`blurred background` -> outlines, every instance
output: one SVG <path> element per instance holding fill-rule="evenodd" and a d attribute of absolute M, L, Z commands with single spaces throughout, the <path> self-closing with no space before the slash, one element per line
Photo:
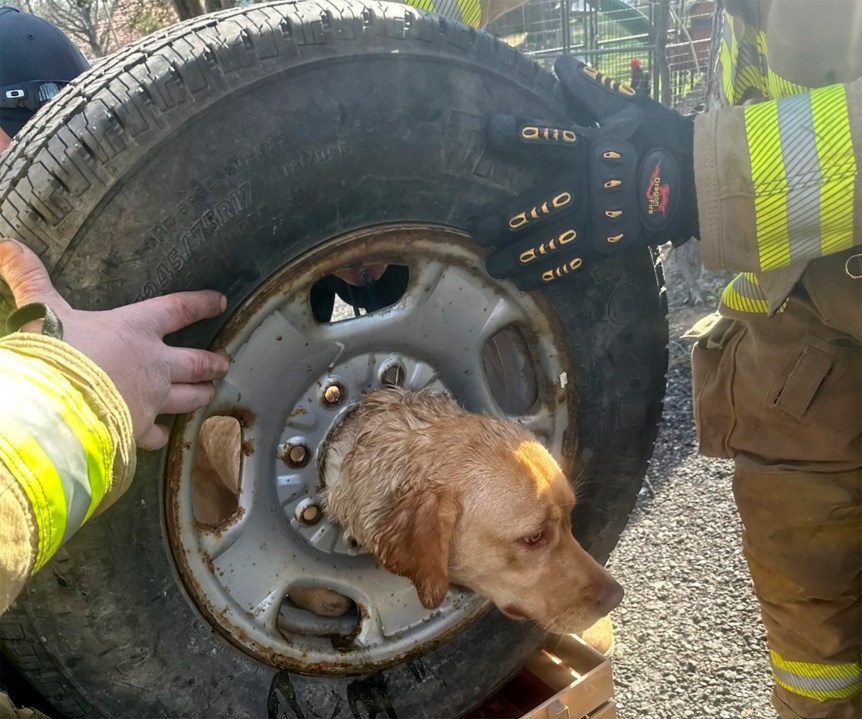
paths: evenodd
<path fill-rule="evenodd" d="M 487 30 L 548 68 L 559 54 L 574 54 L 602 72 L 650 93 L 664 104 L 687 114 L 700 110 L 705 102 L 709 51 L 716 0 L 529 0 L 526 4 L 493 22 Z M 4 0 L 7 4 L 47 18 L 73 39 L 91 61 L 109 54 L 142 37 L 181 20 L 232 7 L 253 4 L 248 0 Z"/>

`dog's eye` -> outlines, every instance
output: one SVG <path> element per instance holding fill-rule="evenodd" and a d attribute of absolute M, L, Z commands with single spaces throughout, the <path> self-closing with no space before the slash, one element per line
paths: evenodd
<path fill-rule="evenodd" d="M 544 537 L 544 531 L 542 530 L 521 539 L 526 544 L 530 546 L 538 544 Z"/>

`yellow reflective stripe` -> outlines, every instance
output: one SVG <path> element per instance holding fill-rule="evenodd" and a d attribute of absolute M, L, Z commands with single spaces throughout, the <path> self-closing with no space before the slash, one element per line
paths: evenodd
<path fill-rule="evenodd" d="M 744 31 L 741 43 L 737 41 L 733 29 L 733 18 L 725 12 L 723 40 L 719 52 L 722 82 L 725 98 L 732 104 L 739 104 L 750 89 L 756 89 L 760 95 L 773 99 L 784 97 L 804 92 L 808 89 L 783 78 L 768 67 L 768 39 L 765 32 L 749 28 Z"/>
<path fill-rule="evenodd" d="M 785 659 L 776 651 L 770 650 L 770 658 L 773 666 L 780 668 L 801 676 L 812 677 L 829 677 L 862 678 L 862 665 L 856 662 L 834 663 L 818 663 L 794 661 Z"/>
<path fill-rule="evenodd" d="M 480 27 L 482 23 L 482 14 L 480 0 L 458 0 L 458 4 L 461 12 L 461 21 L 473 27 Z"/>
<path fill-rule="evenodd" d="M 857 170 L 853 150 L 844 86 L 837 85 L 745 107 L 744 112 L 751 164 L 760 270 L 764 271 L 811 259 L 852 247 L 853 237 L 855 179 Z"/>
<path fill-rule="evenodd" d="M 744 107 L 744 115 L 751 162 L 752 181 L 755 191 L 755 211 L 757 236 L 760 254 L 760 269 L 765 270 L 789 264 L 791 259 L 787 217 L 786 193 L 788 186 L 782 154 L 778 118 L 778 106 L 776 102 L 764 102 Z"/>
<path fill-rule="evenodd" d="M 733 103 L 737 104 L 753 96 L 764 98 L 768 97 L 768 88 L 766 55 L 763 51 L 765 40 L 755 28 L 746 26 L 741 39 L 737 41 L 733 85 Z M 749 92 L 755 89 L 755 93 Z"/>
<path fill-rule="evenodd" d="M 814 133 L 822 177 L 820 193 L 820 230 L 822 254 L 828 254 L 850 248 L 853 242 L 854 198 L 857 169 L 853 150 L 845 86 L 834 85 L 828 87 L 812 90 L 810 94 Z"/>
<path fill-rule="evenodd" d="M 850 248 L 853 244 L 853 224 L 854 210 L 855 176 L 826 181 L 820 191 L 821 207 L 821 238 L 822 254 L 824 255 Z"/>
<path fill-rule="evenodd" d="M 758 53 L 764 58 L 768 56 L 768 50 L 767 37 L 765 31 L 757 31 L 756 34 L 755 43 Z"/>
<path fill-rule="evenodd" d="M 107 428 L 90 408 L 81 394 L 62 373 L 45 362 L 24 358 L 12 352 L 0 350 L 0 395 L 6 398 L 0 410 L 0 441 L 3 461 L 22 485 L 33 508 L 39 532 L 36 569 L 42 566 L 61 544 L 89 518 L 104 498 L 113 470 L 114 448 Z"/>
<path fill-rule="evenodd" d="M 432 0 L 405 0 L 405 3 L 416 8 L 432 12 L 434 11 L 434 4 Z"/>
<path fill-rule="evenodd" d="M 479 0 L 404 0 L 407 4 L 419 9 L 435 13 L 443 17 L 447 17 L 479 28 L 482 24 L 482 6 Z"/>
<path fill-rule="evenodd" d="M 84 414 L 83 409 L 79 414 L 71 415 L 64 412 L 63 416 L 67 424 L 73 431 L 85 453 L 91 497 L 87 511 L 79 526 L 89 519 L 101 503 L 108 490 L 110 478 L 112 477 L 115 452 L 107 427 L 99 420 L 94 424 L 85 425 L 77 420 L 80 415 Z M 78 394 L 76 398 L 84 405 L 83 398 Z"/>
<path fill-rule="evenodd" d="M 407 4 L 422 10 L 433 12 L 441 16 L 454 19 L 475 27 L 480 27 L 482 23 L 482 13 L 480 0 L 404 0 Z"/>
<path fill-rule="evenodd" d="M 858 663 L 820 663 L 793 661 L 786 660 L 773 650 L 770 656 L 775 681 L 789 691 L 821 701 L 849 698 L 862 691 L 862 666 Z"/>
<path fill-rule="evenodd" d="M 21 369 L 22 380 L 28 381 L 45 396 L 49 396 L 59 403 L 56 409 L 65 424 L 83 449 L 86 462 L 90 494 L 90 500 L 86 514 L 82 517 L 73 517 L 77 529 L 90 517 L 101 502 L 107 490 L 108 479 L 111 475 L 113 462 L 113 449 L 111 439 L 107 429 L 87 405 L 80 393 L 69 387 L 63 392 L 56 383 L 36 372 L 27 372 L 24 364 Z M 64 451 L 71 451 L 68 447 Z"/>
<path fill-rule="evenodd" d="M 769 304 L 756 276 L 752 273 L 740 273 L 725 288 L 722 294 L 721 303 L 731 309 L 740 312 L 763 314 L 768 314 Z"/>
<path fill-rule="evenodd" d="M 729 13 L 725 12 L 723 20 L 724 24 L 723 29 L 723 38 L 719 53 L 722 75 L 722 83 L 726 100 L 732 104 L 734 99 L 733 71 L 736 60 L 736 44 L 733 29 L 733 18 Z"/>
<path fill-rule="evenodd" d="M 25 491 L 33 509 L 38 530 L 37 554 L 33 572 L 39 570 L 60 546 L 66 529 L 66 500 L 61 480 L 53 464 L 37 442 L 28 433 L 17 426 L 4 426 L 0 438 L 0 458 Z"/>
<path fill-rule="evenodd" d="M 757 90 L 757 96 L 766 97 L 766 92 L 764 88 L 764 78 L 759 68 L 751 65 L 741 66 L 737 69 L 736 78 L 734 86 L 734 104 L 740 104 L 746 96 L 746 93 L 752 88 Z"/>
<path fill-rule="evenodd" d="M 801 93 L 809 89 L 785 79 L 770 69 L 767 77 L 770 98 L 776 99 Z"/>

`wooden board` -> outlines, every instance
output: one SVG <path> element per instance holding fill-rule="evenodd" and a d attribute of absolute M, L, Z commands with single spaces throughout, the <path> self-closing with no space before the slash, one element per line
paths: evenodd
<path fill-rule="evenodd" d="M 521 672 L 479 707 L 466 715 L 462 719 L 616 719 L 617 715 L 613 700 L 613 682 L 610 662 L 575 635 L 566 635 L 555 640 L 530 658 Z"/>

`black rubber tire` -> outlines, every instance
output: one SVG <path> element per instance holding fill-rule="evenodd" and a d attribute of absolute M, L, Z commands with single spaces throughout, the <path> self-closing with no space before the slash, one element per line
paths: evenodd
<path fill-rule="evenodd" d="M 360 227 L 406 220 L 465 228 L 472 212 L 524 191 L 536 180 L 535 172 L 499 161 L 485 146 L 482 127 L 490 112 L 506 111 L 561 120 L 564 110 L 554 78 L 510 48 L 477 31 L 395 4 L 351 1 L 271 4 L 213 15 L 175 26 L 97 65 L 32 122 L 5 156 L 0 176 L 0 233 L 18 237 L 40 252 L 61 291 L 78 307 L 104 308 L 170 291 L 211 287 L 225 292 L 234 308 L 285 263 L 328 239 Z M 5 653 L 66 717 L 276 717 L 349 716 L 358 701 L 371 716 L 453 718 L 476 704 L 513 673 L 543 638 L 533 628 L 490 613 L 447 643 L 414 661 L 365 677 L 309 677 L 286 673 L 256 661 L 225 642 L 197 613 L 180 583 L 164 535 L 160 484 L 164 455 L 143 454 L 133 488 L 113 509 L 84 527 L 35 578 L 0 623 Z M 579 400 L 576 475 L 581 500 L 574 517 L 577 535 L 596 557 L 605 559 L 618 539 L 640 487 L 660 416 L 666 365 L 665 305 L 653 259 L 646 251 L 616 256 L 549 290 L 571 355 Z M 221 325 L 213 320 L 185 334 L 182 340 L 206 347 Z"/>

